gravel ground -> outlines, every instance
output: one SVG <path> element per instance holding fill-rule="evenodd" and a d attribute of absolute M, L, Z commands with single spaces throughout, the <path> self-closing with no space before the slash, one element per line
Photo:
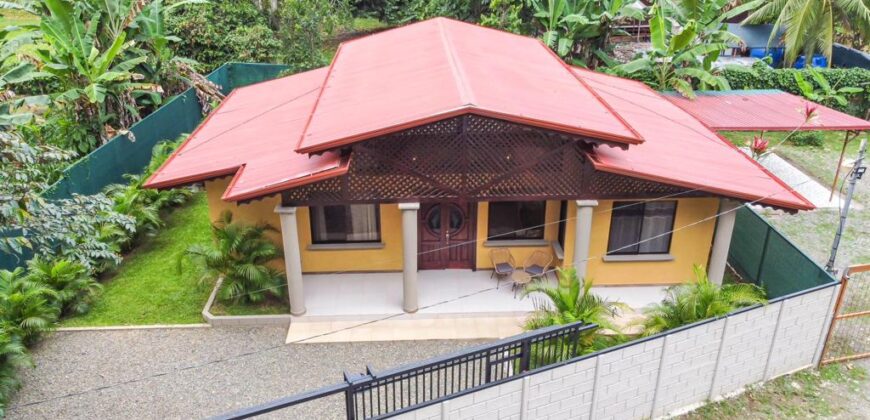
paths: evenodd
<path fill-rule="evenodd" d="M 286 328 L 203 328 L 195 329 L 57 332 L 43 340 L 33 351 L 36 368 L 22 372 L 24 386 L 12 402 L 8 414 L 9 418 L 99 418 L 103 419 L 200 418 L 340 382 L 344 371 L 363 372 L 367 363 L 377 370 L 453 351 L 476 342 L 462 341 L 429 341 L 283 345 Z M 308 403 L 293 412 L 283 411 L 278 418 L 343 418 L 343 400 L 340 395 L 326 401 Z"/>

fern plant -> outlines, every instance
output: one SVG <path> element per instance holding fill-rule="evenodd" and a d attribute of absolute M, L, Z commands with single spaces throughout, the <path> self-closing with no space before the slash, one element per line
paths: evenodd
<path fill-rule="evenodd" d="M 24 344 L 32 344 L 41 333 L 49 331 L 53 329 L 58 318 L 59 309 L 51 303 L 57 299 L 57 292 L 50 288 L 30 280 L 26 276 L 23 269 L 19 267 L 13 271 L 0 270 L 0 328 L 21 339 Z"/>
<path fill-rule="evenodd" d="M 32 361 L 25 347 L 20 338 L 10 333 L 4 328 L 0 327 L 0 418 L 5 417 L 7 405 L 12 396 L 21 387 L 21 382 L 18 376 L 18 370 L 27 367 L 33 367 Z"/>
<path fill-rule="evenodd" d="M 644 328 L 643 334 L 648 336 L 667 330 L 713 317 L 725 315 L 739 308 L 768 302 L 764 290 L 752 284 L 727 284 L 720 286 L 710 282 L 705 269 L 695 264 L 694 268 L 695 282 L 673 286 L 668 289 L 666 298 L 660 303 L 652 306 L 645 310 L 646 319 L 643 324 Z"/>
<path fill-rule="evenodd" d="M 285 291 L 285 275 L 267 264 L 283 256 L 280 249 L 265 236 L 265 232 L 276 231 L 266 224 L 248 225 L 232 221 L 232 213 L 225 211 L 219 220 L 211 225 L 215 243 L 211 245 L 194 245 L 188 248 L 179 260 L 179 270 L 184 259 L 190 259 L 200 263 L 205 269 L 204 281 L 223 276 L 223 283 L 218 293 L 219 300 L 235 303 L 262 302 L 267 296 L 282 297 Z"/>
<path fill-rule="evenodd" d="M 86 267 L 81 264 L 63 259 L 54 261 L 38 258 L 28 261 L 28 273 L 27 278 L 32 281 L 49 287 L 55 290 L 57 294 L 55 304 L 61 309 L 61 313 L 66 315 L 73 314 L 83 314 L 89 311 L 93 302 L 102 290 L 102 285 L 93 278 Z"/>

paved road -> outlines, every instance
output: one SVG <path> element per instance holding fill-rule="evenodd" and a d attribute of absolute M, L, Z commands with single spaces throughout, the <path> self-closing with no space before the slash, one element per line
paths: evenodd
<path fill-rule="evenodd" d="M 9 418 L 99 418 L 104 419 L 201 418 L 341 381 L 342 371 L 363 372 L 367 364 L 380 369 L 452 351 L 475 342 L 449 341 L 419 341 L 411 342 L 283 345 L 286 328 L 244 328 L 218 329 L 185 329 L 67 332 L 57 332 L 41 342 L 33 351 L 36 368 L 23 371 L 24 386 L 10 405 Z M 298 412 L 282 412 L 280 418 L 342 418 L 343 400 L 338 396 L 325 403 L 308 403 Z"/>

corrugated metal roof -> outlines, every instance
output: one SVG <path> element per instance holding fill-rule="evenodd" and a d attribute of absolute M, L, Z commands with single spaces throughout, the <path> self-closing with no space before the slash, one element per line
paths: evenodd
<path fill-rule="evenodd" d="M 323 88 L 297 150 L 308 153 L 320 151 L 459 114 L 473 113 L 555 130 L 591 136 L 599 139 L 628 144 L 640 143 L 642 139 L 627 126 L 585 86 L 577 81 L 565 64 L 538 40 L 443 18 L 436 18 L 341 44 L 332 63 Z"/>
<path fill-rule="evenodd" d="M 452 112 L 474 112 L 552 129 L 563 129 L 568 126 L 582 127 L 588 137 L 645 141 L 622 148 L 598 147 L 592 157 L 598 169 L 791 209 L 811 209 L 812 205 L 697 119 L 641 83 L 565 66 L 536 40 L 471 25 L 439 19 L 384 32 L 344 45 L 333 66 L 237 89 L 216 109 L 165 164 L 148 180 L 147 187 L 164 188 L 226 175 L 235 175 L 223 198 L 229 201 L 252 199 L 303 184 L 346 173 L 349 163 L 334 152 L 308 155 L 294 150 L 308 127 L 310 142 L 303 145 L 304 150 L 332 149 L 338 142 L 358 141 L 367 136 L 408 128 L 451 116 Z M 454 104 L 452 110 L 437 113 L 447 104 Z M 367 39 L 380 37 L 381 41 L 369 43 Z"/>
<path fill-rule="evenodd" d="M 868 121 L 813 103 L 801 97 L 777 90 L 734 90 L 732 91 L 699 91 L 696 99 L 690 99 L 674 94 L 666 95 L 667 99 L 696 117 L 709 127 L 716 130 L 745 131 L 791 131 L 799 127 L 804 130 L 870 130 Z M 817 117 L 805 124 L 806 105 L 814 106 Z"/>
<path fill-rule="evenodd" d="M 647 140 L 643 144 L 631 146 L 628 150 L 599 147 L 592 156 L 596 169 L 636 177 L 692 188 L 774 206 L 796 209 L 814 209 L 813 205 L 760 165 L 696 119 L 642 83 L 581 69 L 575 67 L 574 71 L 594 89 L 637 131 Z"/>
<path fill-rule="evenodd" d="M 231 94 L 189 137 L 172 156 L 146 183 L 146 187 L 161 188 L 196 182 L 220 176 L 235 175 L 223 198 L 230 201 L 253 198 L 327 177 L 343 174 L 348 167 L 335 152 L 314 156 L 296 153 L 294 149 L 327 71 L 319 69 L 234 90 Z"/>

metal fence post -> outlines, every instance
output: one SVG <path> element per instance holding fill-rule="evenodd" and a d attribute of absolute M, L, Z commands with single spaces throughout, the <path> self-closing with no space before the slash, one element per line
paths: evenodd
<path fill-rule="evenodd" d="M 527 372 L 530 367 L 531 347 L 531 343 L 530 339 L 524 339 L 521 343 L 520 373 Z"/>
<path fill-rule="evenodd" d="M 766 259 L 766 255 L 768 250 L 769 239 L 771 234 L 772 228 L 768 225 L 766 232 L 763 244 L 761 256 L 759 260 L 759 265 L 757 271 L 756 280 L 758 287 L 764 287 L 761 279 L 762 270 Z"/>

